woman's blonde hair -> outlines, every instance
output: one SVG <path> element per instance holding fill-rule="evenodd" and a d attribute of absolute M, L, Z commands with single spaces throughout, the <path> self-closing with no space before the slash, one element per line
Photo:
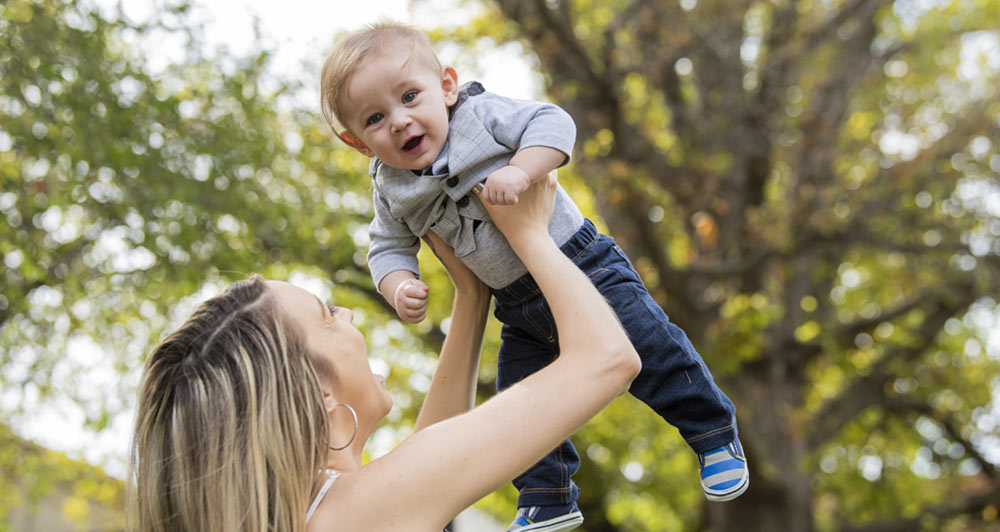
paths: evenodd
<path fill-rule="evenodd" d="M 318 489 L 328 443 L 328 422 L 318 375 L 319 361 L 312 361 L 296 328 L 280 316 L 274 300 L 260 276 L 231 285 L 224 293 L 203 303 L 180 329 L 169 336 L 148 356 L 143 375 L 129 465 L 129 529 L 150 532 L 204 531 L 301 532 L 305 530 L 305 514 Z"/>
<path fill-rule="evenodd" d="M 324 61 L 321 73 L 320 97 L 322 114 L 335 133 L 339 134 L 345 130 L 342 100 L 345 85 L 363 61 L 373 53 L 382 52 L 396 46 L 408 51 L 419 61 L 430 68 L 441 70 L 441 64 L 427 35 L 423 32 L 401 24 L 384 22 L 375 24 L 350 34 L 336 42 Z"/>

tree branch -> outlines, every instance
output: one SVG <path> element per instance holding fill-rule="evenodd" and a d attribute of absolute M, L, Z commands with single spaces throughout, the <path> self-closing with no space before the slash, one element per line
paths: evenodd
<path fill-rule="evenodd" d="M 987 506 L 1000 504 L 1000 489 L 996 489 L 987 493 L 968 496 L 962 498 L 954 499 L 948 503 L 926 508 L 916 517 L 891 521 L 884 521 L 854 526 L 846 524 L 841 525 L 836 529 L 846 532 L 908 532 L 925 529 L 925 524 L 928 519 L 944 520 L 961 515 L 974 515 L 982 512 Z"/>
<path fill-rule="evenodd" d="M 897 361 L 910 362 L 919 358 L 936 340 L 938 334 L 947 320 L 973 303 L 977 297 L 970 285 L 959 285 L 953 287 L 949 294 L 941 294 L 938 299 L 925 301 L 925 310 L 927 315 L 914 335 L 918 340 L 915 344 L 887 349 L 881 359 L 872 366 L 868 374 L 855 379 L 836 397 L 828 401 L 813 417 L 806 425 L 814 427 L 805 440 L 808 448 L 815 449 L 837 434 L 841 428 L 851 421 L 862 411 L 872 405 L 882 403 L 886 397 L 886 385 L 895 378 L 889 369 L 890 364 Z"/>
<path fill-rule="evenodd" d="M 860 319 L 848 324 L 842 325 L 834 334 L 841 344 L 851 345 L 858 334 L 874 330 L 879 324 L 887 321 L 891 321 L 908 313 L 911 311 L 924 305 L 931 294 L 929 290 L 925 290 L 916 296 L 907 301 L 903 301 L 890 309 L 870 319 Z"/>
<path fill-rule="evenodd" d="M 869 20 L 882 6 L 891 4 L 893 0 L 854 0 L 842 8 L 831 17 L 805 32 L 806 38 L 800 53 L 808 53 L 813 51 L 822 44 L 836 40 L 836 32 L 842 25 L 857 14 Z"/>
<path fill-rule="evenodd" d="M 897 252 L 917 256 L 925 256 L 944 253 L 950 254 L 969 251 L 968 246 L 951 242 L 937 244 L 933 246 L 920 242 L 899 242 L 887 237 L 872 234 L 862 222 L 869 219 L 860 216 L 856 223 L 835 232 L 825 232 L 803 231 L 797 239 L 792 251 L 787 254 L 797 255 L 817 247 L 831 248 L 841 254 L 855 247 L 868 248 L 885 252 Z M 873 205 L 869 217 L 881 211 Z M 924 229 L 942 229 L 942 226 L 929 226 Z M 921 229 L 911 225 L 908 229 L 917 230 Z M 879 205 L 886 208 L 884 203 Z"/>
<path fill-rule="evenodd" d="M 754 249 L 752 254 L 735 261 L 711 263 L 696 263 L 676 270 L 682 274 L 695 277 L 705 277 L 722 278 L 740 275 L 758 268 L 770 259 L 788 256 L 776 248 L 759 247 Z"/>
<path fill-rule="evenodd" d="M 922 177 L 922 182 L 932 183 L 940 180 L 941 174 L 937 162 L 949 160 L 955 153 L 961 153 L 973 135 L 995 136 L 1000 130 L 996 120 L 990 114 L 990 108 L 995 102 L 991 100 L 984 100 L 971 105 L 958 116 L 953 116 L 948 132 L 928 146 L 920 150 L 912 160 L 898 163 L 880 170 L 873 182 L 890 184 L 902 181 L 916 175 Z"/>
<path fill-rule="evenodd" d="M 606 98 L 613 97 L 614 82 L 607 76 L 607 71 L 591 58 L 574 33 L 568 10 L 559 10 L 559 19 L 553 10 L 549 9 L 544 0 L 497 0 L 501 9 L 509 19 L 515 21 L 534 45 L 545 65 L 546 69 L 563 79 L 576 80 Z M 549 44 L 554 49 L 558 49 L 558 54 L 544 54 L 539 49 Z M 594 110 L 585 108 L 580 110 Z"/>
<path fill-rule="evenodd" d="M 998 480 L 997 466 L 986 459 L 962 433 L 959 423 L 949 413 L 938 411 L 925 402 L 906 397 L 893 397 L 886 402 L 885 408 L 903 413 L 908 412 L 915 413 L 934 420 L 943 427 L 949 438 L 962 446 L 966 454 L 980 464 L 981 471 L 992 483 Z"/>
<path fill-rule="evenodd" d="M 862 2 L 863 9 L 855 15 L 862 21 L 853 34 L 834 43 L 839 52 L 840 60 L 830 64 L 827 79 L 811 92 L 810 104 L 802 118 L 802 130 L 812 133 L 805 136 L 796 165 L 796 175 L 800 177 L 793 183 L 792 198 L 798 207 L 791 214 L 792 223 L 798 227 L 809 228 L 812 214 L 822 210 L 823 203 L 820 191 L 822 185 L 831 181 L 836 174 L 834 167 L 835 146 L 849 111 L 849 91 L 875 62 L 871 44 L 878 32 L 875 15 L 879 7 L 889 0 L 878 0 L 870 2 Z"/>

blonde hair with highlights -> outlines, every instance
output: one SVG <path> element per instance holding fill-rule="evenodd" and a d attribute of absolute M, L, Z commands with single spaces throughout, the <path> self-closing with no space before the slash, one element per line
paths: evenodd
<path fill-rule="evenodd" d="M 344 122 L 345 112 L 342 101 L 347 82 L 367 58 L 376 53 L 386 52 L 396 47 L 407 51 L 422 64 L 440 71 L 442 66 L 427 35 L 423 32 L 407 26 L 394 23 L 377 23 L 365 29 L 354 32 L 337 41 L 325 60 L 321 71 L 320 100 L 322 114 L 334 132 L 338 135 L 346 129 Z"/>
<path fill-rule="evenodd" d="M 260 277 L 236 283 L 220 295 L 203 303 L 183 326 L 167 338 L 150 354 L 144 369 L 129 464 L 129 529 L 155 532 L 226 530 L 304 532 L 306 510 L 319 488 L 328 442 L 328 422 L 317 370 L 330 371 L 308 355 L 300 333 L 279 315 L 275 300 Z"/>

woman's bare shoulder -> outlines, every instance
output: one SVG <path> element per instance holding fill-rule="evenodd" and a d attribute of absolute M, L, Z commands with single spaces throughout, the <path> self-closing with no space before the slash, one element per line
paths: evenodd
<path fill-rule="evenodd" d="M 359 505 L 357 494 L 357 471 L 356 472 L 342 473 L 330 487 L 312 515 L 307 527 L 307 532 L 334 532 L 356 530 L 350 525 L 360 513 L 367 511 L 363 505 Z"/>
<path fill-rule="evenodd" d="M 405 509 L 394 496 L 393 484 L 401 482 L 405 475 L 391 475 L 379 459 L 364 466 L 357 471 L 342 473 L 330 488 L 314 513 L 307 527 L 307 532 L 353 532 L 357 531 L 376 532 L 405 531 L 409 532 L 425 530 L 439 532 L 440 528 L 425 522 L 426 516 Z"/>

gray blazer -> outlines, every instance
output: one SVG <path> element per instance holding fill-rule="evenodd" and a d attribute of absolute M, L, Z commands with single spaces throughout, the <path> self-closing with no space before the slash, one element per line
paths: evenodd
<path fill-rule="evenodd" d="M 397 270 L 408 270 L 419 276 L 417 254 L 421 237 L 428 231 L 433 231 L 455 249 L 456 255 L 489 286 L 500 289 L 524 274 L 526 270 L 489 218 L 478 198 L 471 190 L 492 172 L 507 165 L 517 150 L 532 146 L 548 146 L 566 153 L 568 161 L 575 139 L 575 125 L 569 115 L 555 105 L 507 98 L 486 92 L 478 82 L 470 82 L 461 87 L 458 100 L 450 111 L 448 140 L 435 162 L 422 173 L 390 167 L 376 158 L 371 162 L 375 214 L 369 228 L 371 243 L 368 255 L 368 262 L 376 288 L 387 274 Z M 570 238 L 583 223 L 582 213 L 560 186 L 556 200 L 556 209 L 549 231 L 560 245 Z"/>

